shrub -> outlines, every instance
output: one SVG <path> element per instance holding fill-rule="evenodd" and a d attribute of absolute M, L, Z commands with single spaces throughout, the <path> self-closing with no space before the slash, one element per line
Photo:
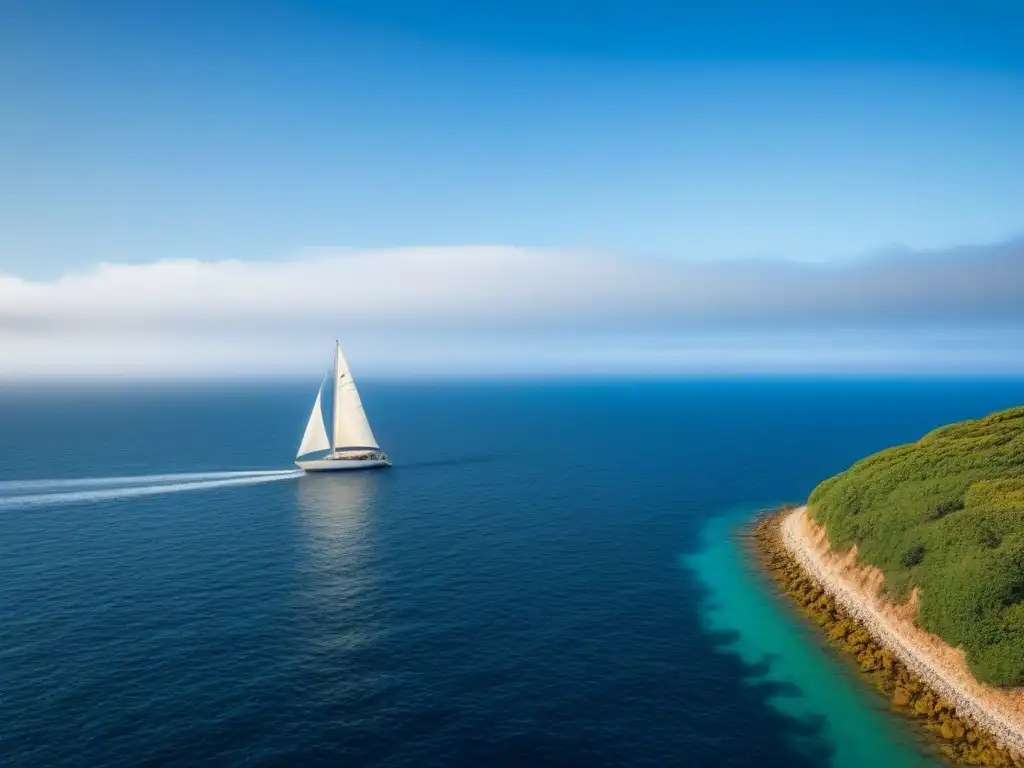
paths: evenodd
<path fill-rule="evenodd" d="M 951 513 L 964 509 L 965 505 L 963 499 L 956 499 L 943 502 L 932 508 L 929 513 L 929 518 L 934 520 L 942 518 Z"/>
<path fill-rule="evenodd" d="M 923 559 L 925 551 L 924 544 L 918 543 L 905 550 L 899 561 L 903 567 L 909 569 L 919 565 Z"/>

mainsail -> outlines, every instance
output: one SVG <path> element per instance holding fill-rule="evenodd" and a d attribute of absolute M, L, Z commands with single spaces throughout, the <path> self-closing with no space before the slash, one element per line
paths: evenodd
<path fill-rule="evenodd" d="M 333 450 L 353 448 L 379 448 L 369 423 L 350 370 L 339 345 L 337 343 L 334 370 L 333 439 Z"/>
<path fill-rule="evenodd" d="M 325 428 L 321 404 L 321 392 L 319 389 L 296 457 L 317 451 L 325 450 L 331 447 Z"/>

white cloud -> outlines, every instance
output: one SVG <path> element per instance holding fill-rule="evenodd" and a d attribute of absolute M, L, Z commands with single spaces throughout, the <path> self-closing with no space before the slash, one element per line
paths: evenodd
<path fill-rule="evenodd" d="M 264 262 L 178 260 L 137 265 L 101 264 L 89 272 L 70 274 L 48 283 L 34 283 L 14 278 L 0 278 L 0 321 L 10 326 L 120 326 L 178 328 L 251 327 L 255 324 L 288 327 L 333 322 L 340 326 L 419 326 L 472 320 L 512 323 L 559 315 L 583 316 L 606 301 L 629 304 L 667 298 L 663 280 L 675 273 L 663 265 L 632 266 L 627 260 L 601 256 L 499 247 L 460 247 L 456 248 L 417 248 L 374 251 L 320 251 L 293 260 Z"/>
<path fill-rule="evenodd" d="M 1004 247 L 932 254 L 902 255 L 838 266 L 811 265 L 777 261 L 708 263 L 633 258 L 609 254 L 551 251 L 505 247 L 440 247 L 361 251 L 318 251 L 296 259 L 272 262 L 174 260 L 135 265 L 105 264 L 49 282 L 32 282 L 14 277 L 0 277 L 0 327 L 64 326 L 75 327 L 251 328 L 255 325 L 294 327 L 335 323 L 340 327 L 422 327 L 472 322 L 514 327 L 552 320 L 598 322 L 605 318 L 628 321 L 683 319 L 715 320 L 780 319 L 819 315 L 828 319 L 877 315 L 946 316 L 964 312 L 983 316 L 996 312 L 1020 312 L 1024 303 L 1024 243 Z"/>
<path fill-rule="evenodd" d="M 336 334 L 364 349 L 378 371 L 472 369 L 472 359 L 488 360 L 495 371 L 517 360 L 521 368 L 672 367 L 702 359 L 709 368 L 743 364 L 763 368 L 784 359 L 807 362 L 807 341 L 785 353 L 762 334 L 787 328 L 829 325 L 878 328 L 900 322 L 954 326 L 965 321 L 1018 325 L 1024 315 L 1024 244 L 1019 243 L 930 254 L 897 254 L 878 259 L 831 266 L 776 261 L 708 263 L 633 258 L 620 255 L 501 247 L 431 247 L 365 251 L 320 250 L 277 262 L 176 260 L 133 265 L 108 263 L 45 283 L 0 276 L 0 374 L 32 375 L 65 373 L 277 372 L 306 369 Z M 660 334 L 677 338 L 718 328 L 758 330 L 760 341 L 706 350 L 697 358 L 676 346 L 651 348 L 644 341 Z M 1006 364 L 964 347 L 960 359 L 981 366 Z M 852 357 L 896 355 L 873 341 Z M 824 346 L 817 353 L 823 362 L 835 356 Z"/>

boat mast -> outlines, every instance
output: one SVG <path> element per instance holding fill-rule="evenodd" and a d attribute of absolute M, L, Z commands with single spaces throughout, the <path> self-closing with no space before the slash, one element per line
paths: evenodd
<path fill-rule="evenodd" d="M 336 338 L 336 347 L 333 366 L 333 389 L 332 424 L 330 440 L 331 442 L 331 455 L 334 455 L 336 448 L 339 400 L 339 389 L 338 368 L 340 343 Z"/>

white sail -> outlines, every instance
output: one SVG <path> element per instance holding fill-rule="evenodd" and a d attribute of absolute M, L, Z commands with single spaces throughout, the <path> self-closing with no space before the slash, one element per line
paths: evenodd
<path fill-rule="evenodd" d="M 349 448 L 379 448 L 370 426 L 349 368 L 339 344 L 336 348 L 334 375 L 333 442 L 334 451 Z"/>
<path fill-rule="evenodd" d="M 321 403 L 321 393 L 319 389 L 296 457 L 317 451 L 326 450 L 331 447 L 324 424 Z"/>

